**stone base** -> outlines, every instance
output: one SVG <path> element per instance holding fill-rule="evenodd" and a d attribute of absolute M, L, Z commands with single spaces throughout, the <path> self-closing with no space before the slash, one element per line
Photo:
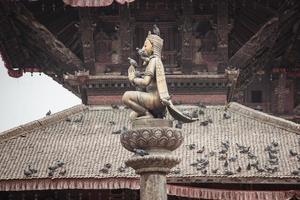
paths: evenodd
<path fill-rule="evenodd" d="M 180 129 L 173 128 L 172 121 L 163 119 L 138 119 L 132 122 L 132 129 L 129 130 L 121 135 L 121 143 L 123 147 L 132 152 L 135 152 L 135 149 L 141 149 L 147 152 L 149 154 L 144 156 L 134 155 L 125 162 L 127 166 L 129 166 L 135 169 L 136 173 L 141 175 L 140 182 L 141 187 L 140 194 L 141 200 L 167 200 L 166 181 L 166 174 L 169 173 L 170 169 L 180 163 L 180 158 L 171 155 L 171 152 L 177 148 L 182 144 L 184 138 L 183 137 Z"/>
<path fill-rule="evenodd" d="M 165 154 L 163 155 L 151 155 L 147 156 L 143 156 L 145 157 L 138 156 L 134 156 L 125 162 L 126 166 L 129 166 L 135 169 L 136 173 L 139 174 L 147 173 L 152 172 L 165 174 L 169 173 L 170 169 L 180 163 L 181 159 L 177 157 Z"/>

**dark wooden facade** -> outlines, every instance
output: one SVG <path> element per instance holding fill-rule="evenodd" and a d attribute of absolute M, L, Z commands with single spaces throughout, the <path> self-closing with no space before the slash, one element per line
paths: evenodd
<path fill-rule="evenodd" d="M 146 35 L 155 23 L 159 26 L 164 43 L 163 55 L 162 59 L 168 76 L 170 90 L 177 100 L 184 103 L 193 103 L 201 101 L 206 103 L 219 104 L 225 103 L 226 95 L 226 80 L 224 76 L 224 70 L 229 64 L 241 69 L 237 90 L 236 100 L 251 107 L 278 114 L 298 118 L 298 113 L 294 114 L 296 106 L 300 104 L 299 89 L 299 25 L 299 11 L 299 1 L 273 0 L 242 1 L 234 0 L 197 0 L 193 1 L 187 0 L 162 1 L 156 0 L 138 1 L 128 4 L 122 5 L 115 3 L 107 7 L 71 7 L 66 5 L 60 0 L 47 1 L 1 2 L 1 28 L 1 51 L 2 55 L 11 76 L 19 77 L 24 72 L 44 72 L 63 85 L 81 98 L 85 104 L 105 104 L 110 101 L 101 101 L 102 97 L 108 96 L 112 97 L 111 103 L 119 102 L 120 97 L 127 87 L 126 78 L 128 64 L 127 57 L 138 59 L 135 48 L 142 46 Z M 88 73 L 77 75 L 69 79 L 65 75 L 88 69 Z M 213 94 L 218 95 L 218 100 L 206 97 Z M 277 77 L 284 77 L 285 90 L 282 89 L 282 80 Z"/>

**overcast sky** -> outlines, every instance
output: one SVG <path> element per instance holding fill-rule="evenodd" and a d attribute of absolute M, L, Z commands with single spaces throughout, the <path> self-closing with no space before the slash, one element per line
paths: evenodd
<path fill-rule="evenodd" d="M 32 77 L 30 73 L 25 73 L 21 78 L 13 78 L 9 76 L 2 60 L 0 56 L 0 133 L 6 130 L 37 119 L 43 118 L 49 109 L 53 113 L 72 107 L 81 103 L 81 100 L 73 94 L 46 75 L 44 74 L 34 73 Z"/>

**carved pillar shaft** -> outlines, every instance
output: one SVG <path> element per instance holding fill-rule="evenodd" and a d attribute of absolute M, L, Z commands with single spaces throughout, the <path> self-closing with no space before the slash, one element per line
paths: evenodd
<path fill-rule="evenodd" d="M 140 184 L 141 188 L 140 192 L 141 200 L 149 200 L 149 195 L 151 195 L 151 199 L 160 200 L 167 200 L 167 196 L 166 179 L 166 174 L 161 174 L 143 173 L 145 174 L 141 174 Z"/>
<path fill-rule="evenodd" d="M 161 119 L 140 119 L 133 122 L 132 129 L 121 135 L 121 142 L 124 148 L 135 153 L 137 149 L 144 151 L 145 155 L 141 154 L 136 154 L 126 161 L 126 165 L 131 167 L 141 176 L 140 181 L 140 200 L 167 200 L 166 177 L 172 167 L 176 166 L 180 162 L 180 158 L 172 156 L 171 152 L 180 146 L 184 140 L 181 131 L 178 129 L 172 128 L 172 121 Z"/>

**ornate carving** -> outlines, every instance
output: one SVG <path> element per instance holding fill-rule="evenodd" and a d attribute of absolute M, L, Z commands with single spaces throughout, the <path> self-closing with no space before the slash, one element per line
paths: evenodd
<path fill-rule="evenodd" d="M 171 168 L 180 163 L 181 159 L 180 158 L 168 155 L 160 155 L 156 154 L 158 155 L 154 155 L 144 156 L 146 157 L 135 156 L 131 158 L 125 162 L 127 166 L 129 166 L 136 170 L 136 173 L 139 174 L 149 172 L 154 172 L 159 173 L 157 172 L 167 173 L 169 172 Z"/>
<path fill-rule="evenodd" d="M 181 131 L 178 129 L 171 128 L 167 127 L 153 127 L 151 128 L 142 128 L 130 130 L 126 132 L 121 135 L 121 142 L 123 146 L 123 147 L 132 152 L 136 149 L 142 149 L 146 150 L 157 149 L 162 149 L 170 151 L 172 151 L 179 147 L 183 141 L 183 137 Z"/>

